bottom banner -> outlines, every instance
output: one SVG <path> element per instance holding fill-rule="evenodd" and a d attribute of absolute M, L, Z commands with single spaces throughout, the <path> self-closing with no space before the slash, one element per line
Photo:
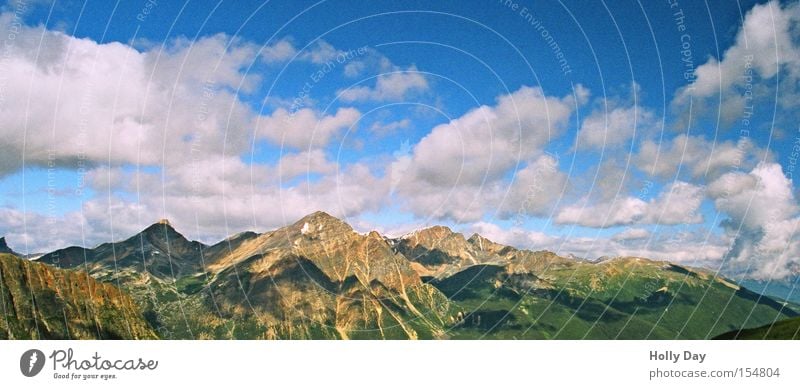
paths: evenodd
<path fill-rule="evenodd" d="M 140 388 L 144 385 L 156 385 L 160 388 L 174 386 L 183 388 L 226 387 L 233 385 L 258 385 L 262 387 L 323 387 L 327 388 L 400 387 L 484 388 L 509 386 L 539 387 L 543 384 L 576 385 L 613 385 L 618 388 L 665 387 L 712 387 L 737 388 L 798 387 L 797 358 L 800 343 L 788 341 L 411 341 L 4 341 L 0 343 L 0 375 L 4 388 L 88 387 L 107 387 Z"/>

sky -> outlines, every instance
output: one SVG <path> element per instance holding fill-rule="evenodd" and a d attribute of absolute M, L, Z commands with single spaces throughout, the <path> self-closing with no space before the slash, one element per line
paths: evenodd
<path fill-rule="evenodd" d="M 800 274 L 800 242 L 794 239 L 800 217 L 793 176 L 800 153 L 800 7 L 797 2 L 765 1 L 477 1 L 155 1 L 11 1 L 0 6 L 0 230 L 15 250 L 28 253 L 121 240 L 164 217 L 189 238 L 211 243 L 245 230 L 270 231 L 320 209 L 345 220 L 360 232 L 375 230 L 392 237 L 438 223 L 517 247 L 588 258 L 631 255 L 706 267 L 730 276 L 778 280 Z"/>

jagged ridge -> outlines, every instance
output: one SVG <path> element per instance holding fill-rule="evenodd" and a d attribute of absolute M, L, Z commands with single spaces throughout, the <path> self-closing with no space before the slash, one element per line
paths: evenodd
<path fill-rule="evenodd" d="M 0 338 L 5 339 L 153 339 L 157 336 L 144 319 L 137 305 L 126 295 L 111 285 L 95 281 L 85 273 L 59 269 L 22 259 L 11 254 L 0 254 L 0 301 L 2 318 L 0 322 Z"/>

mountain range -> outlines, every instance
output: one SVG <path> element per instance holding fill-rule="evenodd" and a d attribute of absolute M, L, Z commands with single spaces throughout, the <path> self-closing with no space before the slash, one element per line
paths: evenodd
<path fill-rule="evenodd" d="M 125 240 L 91 248 L 69 247 L 42 255 L 31 262 L 10 251 L 3 255 L 2 280 L 5 306 L 31 293 L 55 295 L 52 302 L 4 312 L 8 338 L 280 339 L 707 339 L 800 317 L 800 308 L 794 303 L 760 295 L 710 271 L 636 257 L 607 258 L 593 262 L 544 251 L 531 251 L 500 244 L 476 234 L 468 238 L 443 226 L 430 227 L 393 239 L 374 232 L 359 234 L 346 223 L 323 212 L 315 212 L 290 225 L 266 233 L 242 232 L 211 246 L 185 238 L 164 219 Z M 48 324 L 63 311 L 71 313 L 62 320 L 71 331 L 35 332 L 37 314 Z M 52 282 L 42 282 L 27 276 L 31 269 L 48 275 Z M 88 322 L 111 330 L 104 332 L 86 330 Z M 82 281 L 80 289 L 69 282 Z M 94 310 L 110 313 L 99 316 Z M 106 293 L 93 293 L 99 287 Z M 92 309 L 77 309 L 82 304 Z"/>

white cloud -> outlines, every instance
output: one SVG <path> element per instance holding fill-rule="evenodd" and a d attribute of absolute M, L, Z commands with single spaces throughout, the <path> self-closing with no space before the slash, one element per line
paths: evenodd
<path fill-rule="evenodd" d="M 336 171 L 336 164 L 329 161 L 326 156 L 323 150 L 317 149 L 313 150 L 309 150 L 298 153 L 290 153 L 284 154 L 278 164 L 278 174 L 283 181 L 304 174 L 330 174 Z"/>
<path fill-rule="evenodd" d="M 634 162 L 639 169 L 646 173 L 662 177 L 674 177 L 679 168 L 691 177 L 712 180 L 727 171 L 738 169 L 749 169 L 755 166 L 759 161 L 770 156 L 768 152 L 757 147 L 748 138 L 741 138 L 737 141 L 721 141 L 716 143 L 708 140 L 701 136 L 688 136 L 684 134 L 680 134 L 668 141 L 660 144 L 651 140 L 646 140 L 641 144 L 637 153 L 634 157 Z"/>
<path fill-rule="evenodd" d="M 574 106 L 571 95 L 562 99 L 545 96 L 541 88 L 523 87 L 513 93 L 499 97 L 495 106 L 483 106 L 474 109 L 448 123 L 437 126 L 414 147 L 413 166 L 416 178 L 438 186 L 450 187 L 456 184 L 480 185 L 485 177 L 492 181 L 520 162 L 539 154 L 547 143 L 561 135 L 568 122 Z"/>
<path fill-rule="evenodd" d="M 795 236 L 800 219 L 791 181 L 784 174 L 779 164 L 772 163 L 760 164 L 748 173 L 736 172 L 727 173 L 709 185 L 709 194 L 714 199 L 716 208 L 727 215 L 728 219 L 723 222 L 726 232 L 735 240 L 726 255 L 726 265 L 729 271 L 741 273 L 760 279 L 778 279 L 800 271 L 800 243 Z"/>
<path fill-rule="evenodd" d="M 548 216 L 552 211 L 552 206 L 561 196 L 567 184 L 567 176 L 559 170 L 558 161 L 553 156 L 543 155 L 516 172 L 513 181 L 510 185 L 500 185 L 495 196 L 502 198 L 502 203 L 497 211 L 499 218 L 515 218 L 519 221 L 522 216 Z"/>
<path fill-rule="evenodd" d="M 640 137 L 643 132 L 648 132 L 655 127 L 655 119 L 653 113 L 639 106 L 620 106 L 609 110 L 601 109 L 596 110 L 583 120 L 575 142 L 578 150 L 612 148 L 629 144 L 636 133 Z"/>
<path fill-rule="evenodd" d="M 359 111 L 353 108 L 339 108 L 334 115 L 323 115 L 309 108 L 304 108 L 294 112 L 288 110 L 284 108 L 277 108 L 270 116 L 262 116 L 256 119 L 256 136 L 265 138 L 278 145 L 283 145 L 298 149 L 305 149 L 326 146 L 339 132 L 352 126 L 360 119 L 361 115 Z"/>
<path fill-rule="evenodd" d="M 243 151 L 248 144 L 248 123 L 254 113 L 232 92 L 241 87 L 243 92 L 252 89 L 258 82 L 258 76 L 244 74 L 243 69 L 252 60 L 256 46 L 220 34 L 190 42 L 180 39 L 166 43 L 164 48 L 141 52 L 129 46 L 116 42 L 100 44 L 89 39 L 80 39 L 38 27 L 22 26 L 12 50 L 3 65 L 5 94 L 15 98 L 3 100 L 0 118 L 0 134 L 3 138 L 2 174 L 8 174 L 21 166 L 23 152 L 28 166 L 55 164 L 63 168 L 76 168 L 79 162 L 87 164 L 132 164 L 155 165 L 185 163 L 184 158 L 193 152 L 212 156 Z M 38 51 L 40 38 L 43 50 Z M 1 21 L 9 22 L 5 14 Z"/>
<path fill-rule="evenodd" d="M 318 40 L 312 44 L 307 49 L 302 51 L 299 56 L 299 59 L 309 61 L 314 64 L 321 65 L 335 60 L 337 56 L 344 53 L 344 51 L 337 49 L 329 43 L 323 40 Z"/>
<path fill-rule="evenodd" d="M 391 134 L 399 130 L 406 129 L 411 126 L 411 120 L 407 118 L 399 120 L 386 123 L 378 121 L 375 122 L 369 127 L 369 131 L 379 136 Z"/>
<path fill-rule="evenodd" d="M 495 224 L 483 221 L 474 223 L 469 228 L 471 231 L 500 244 L 510 245 L 522 249 L 552 249 L 558 244 L 559 238 L 548 235 L 538 231 L 532 231 L 516 227 L 505 229 Z"/>
<path fill-rule="evenodd" d="M 650 237 L 650 233 L 648 230 L 641 228 L 629 228 L 612 236 L 612 240 L 619 241 L 634 240 L 638 240 L 645 239 Z"/>
<path fill-rule="evenodd" d="M 346 54 L 346 52 L 335 47 L 324 40 L 317 40 L 313 42 L 301 49 L 298 49 L 291 39 L 283 38 L 269 45 L 266 45 L 261 48 L 259 53 L 262 60 L 267 63 L 278 63 L 293 60 L 309 62 L 316 65 L 322 65 L 336 60 L 338 56 Z"/>
<path fill-rule="evenodd" d="M 686 231 L 682 233 L 667 233 L 652 237 L 646 230 L 630 229 L 622 232 L 610 238 L 599 236 L 592 237 L 565 235 L 560 236 L 546 234 L 539 231 L 532 231 L 517 227 L 503 228 L 495 224 L 486 222 L 478 222 L 471 225 L 468 229 L 498 243 L 531 250 L 549 250 L 561 255 L 573 255 L 581 258 L 594 259 L 601 257 L 633 256 L 687 264 L 693 266 L 704 266 L 710 268 L 718 268 L 729 245 L 728 241 L 712 237 L 706 238 L 707 234 L 697 231 Z"/>
<path fill-rule="evenodd" d="M 675 225 L 680 224 L 694 224 L 703 222 L 702 216 L 698 212 L 704 197 L 702 188 L 686 182 L 675 181 L 663 190 L 656 198 L 646 201 L 636 197 L 628 196 L 614 198 L 597 202 L 591 202 L 587 196 L 576 203 L 562 208 L 555 217 L 555 222 L 559 224 L 573 224 L 596 228 L 603 228 L 626 225 L 643 224 Z"/>
<path fill-rule="evenodd" d="M 702 202 L 704 198 L 704 192 L 702 188 L 686 182 L 675 181 L 667 188 L 655 199 L 649 202 L 645 213 L 642 217 L 641 223 L 665 225 L 694 224 L 703 223 L 703 218 L 699 211 Z"/>
<path fill-rule="evenodd" d="M 391 72 L 401 71 L 402 68 L 392 63 L 390 59 L 378 51 L 372 48 L 366 47 L 364 54 L 347 62 L 344 68 L 344 75 L 351 78 L 360 76 L 364 78 L 367 73 L 376 76 L 386 73 Z"/>
<path fill-rule="evenodd" d="M 774 0 L 767 3 L 755 5 L 745 16 L 743 24 L 737 34 L 734 44 L 725 51 L 721 59 L 711 58 L 695 70 L 695 82 L 677 92 L 673 101 L 673 107 L 684 116 L 689 114 L 689 103 L 694 107 L 691 111 L 693 116 L 711 115 L 715 117 L 719 113 L 724 123 L 730 123 L 742 117 L 748 98 L 746 94 L 749 90 L 753 92 L 753 100 L 775 98 L 774 85 L 757 81 L 774 78 L 780 71 L 782 80 L 777 103 L 789 107 L 788 103 L 795 101 L 798 93 L 797 81 L 800 77 L 800 46 L 795 38 L 800 16 L 800 6 L 796 3 L 781 5 L 779 1 Z M 752 76 L 752 80 L 746 77 Z"/>
<path fill-rule="evenodd" d="M 0 120 L 0 135 L 4 140 L 0 149 L 0 177 L 21 168 L 22 154 L 28 166 L 55 164 L 64 168 L 76 168 L 79 162 L 89 165 L 178 165 L 188 163 L 187 156 L 213 159 L 243 153 L 252 144 L 254 124 L 261 122 L 271 125 L 258 134 L 279 143 L 285 136 L 287 145 L 294 147 L 318 146 L 328 141 L 340 130 L 354 123 L 360 115 L 356 110 L 346 107 L 327 117 L 305 108 L 290 116 L 285 109 L 277 109 L 272 115 L 261 118 L 240 98 L 260 86 L 261 76 L 246 70 L 258 56 L 259 46 L 222 33 L 193 40 L 177 38 L 143 51 L 119 42 L 99 43 L 87 38 L 78 38 L 40 27 L 23 26 L 3 62 L 4 81 Z M 287 39 L 262 49 L 260 55 L 266 61 L 285 61 L 297 51 Z M 323 61 L 340 51 L 321 41 L 299 55 L 299 59 L 314 62 Z M 1 14 L 0 27 L 12 22 L 10 14 Z"/>
<path fill-rule="evenodd" d="M 417 216 L 447 218 L 464 221 L 475 221 L 488 211 L 494 212 L 502 205 L 502 214 L 507 217 L 521 207 L 514 201 L 526 201 L 530 183 L 543 170 L 536 167 L 548 161 L 539 158 L 547 142 L 560 136 L 567 124 L 575 104 L 571 96 L 560 98 L 545 96 L 540 88 L 523 87 L 515 92 L 498 97 L 496 105 L 478 107 L 451 121 L 437 126 L 414 147 L 411 154 L 398 157 L 391 168 L 404 171 L 403 177 L 396 184 L 396 192 L 405 206 Z M 554 193 L 542 193 L 529 204 L 526 214 L 543 212 L 539 207 L 547 204 Z M 519 182 L 510 187 L 503 179 L 506 174 L 514 173 L 518 166 L 523 169 L 517 172 Z M 556 183 L 562 179 L 557 170 L 548 169 L 548 177 L 552 177 Z M 509 191 L 509 199 L 501 204 L 505 191 Z M 560 194 L 559 188 L 548 189 Z"/>
<path fill-rule="evenodd" d="M 419 72 L 414 65 L 405 70 L 398 70 L 381 74 L 376 77 L 376 83 L 374 87 L 360 86 L 344 89 L 339 91 L 339 96 L 342 100 L 347 102 L 362 101 L 375 101 L 379 102 L 392 101 L 401 101 L 407 98 L 409 94 L 427 91 L 430 87 L 426 78 L 423 74 Z"/>
<path fill-rule="evenodd" d="M 263 60 L 268 63 L 283 62 L 289 60 L 297 54 L 297 49 L 288 39 L 282 39 L 271 45 L 265 46 L 261 49 L 260 55 Z"/>
<path fill-rule="evenodd" d="M 366 69 L 367 65 L 364 61 L 351 61 L 346 64 L 344 68 L 344 72 L 345 76 L 350 77 L 355 77 L 359 75 Z"/>
<path fill-rule="evenodd" d="M 555 222 L 559 224 L 575 224 L 588 227 L 603 228 L 622 225 L 630 225 L 639 221 L 647 211 L 647 203 L 639 198 L 631 197 L 624 197 L 608 202 L 603 202 L 595 204 L 589 204 L 587 197 L 575 204 L 563 207 L 558 213 L 555 218 Z"/>

